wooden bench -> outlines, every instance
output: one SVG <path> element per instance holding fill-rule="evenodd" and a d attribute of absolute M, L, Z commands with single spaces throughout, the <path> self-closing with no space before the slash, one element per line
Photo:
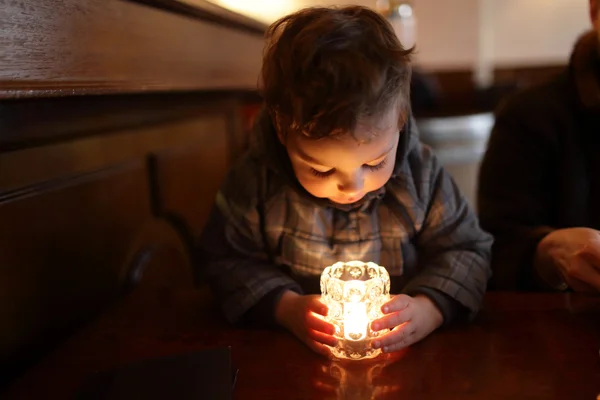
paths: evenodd
<path fill-rule="evenodd" d="M 13 378 L 34 361 L 61 342 L 139 282 L 141 276 L 152 277 L 155 285 L 182 286 L 193 285 L 191 241 L 201 230 L 226 171 L 245 145 L 244 106 L 254 95 L 261 60 L 264 25 L 199 0 L 194 7 L 176 1 L 70 0 L 65 1 L 41 0 L 34 5 L 26 0 L 0 1 L 0 136 L 0 327 L 0 385 Z"/>

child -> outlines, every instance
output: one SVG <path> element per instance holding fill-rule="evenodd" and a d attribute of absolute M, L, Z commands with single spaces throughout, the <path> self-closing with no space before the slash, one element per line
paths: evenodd
<path fill-rule="evenodd" d="M 404 50 L 386 19 L 367 8 L 352 6 L 340 8 L 310 8 L 285 17 L 269 27 L 262 71 L 261 89 L 266 107 L 258 118 L 253 146 L 230 172 L 216 200 L 216 205 L 200 241 L 201 267 L 227 319 L 232 323 L 253 323 L 284 326 L 318 353 L 329 354 L 327 345 L 334 346 L 333 326 L 314 314 L 326 315 L 327 309 L 319 300 L 318 282 L 323 269 L 337 261 L 372 261 L 386 267 L 391 276 L 393 293 L 399 293 L 383 309 L 385 316 L 373 324 L 375 329 L 397 328 L 378 339 L 373 345 L 389 353 L 410 345 L 459 317 L 473 317 L 479 309 L 489 276 L 491 237 L 479 228 L 478 221 L 449 175 L 443 170 L 429 148 L 421 145 L 409 110 L 410 50 Z"/>

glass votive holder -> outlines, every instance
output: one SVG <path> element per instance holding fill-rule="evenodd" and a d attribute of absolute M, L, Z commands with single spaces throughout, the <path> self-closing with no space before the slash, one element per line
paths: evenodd
<path fill-rule="evenodd" d="M 354 360 L 374 358 L 381 354 L 381 349 L 376 349 L 371 346 L 371 341 L 390 330 L 375 331 L 371 330 L 371 322 L 383 316 L 380 307 L 389 300 L 390 280 L 389 275 L 385 268 L 372 262 L 351 261 L 349 262 L 339 262 L 325 268 L 321 276 L 321 300 L 328 308 L 328 314 L 324 319 L 333 324 L 336 330 L 334 336 L 338 339 L 338 343 L 335 347 L 331 347 L 332 354 L 337 358 Z"/>

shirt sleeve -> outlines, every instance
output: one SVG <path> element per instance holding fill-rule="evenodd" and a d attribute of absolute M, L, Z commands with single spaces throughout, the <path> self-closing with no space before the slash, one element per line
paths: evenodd
<path fill-rule="evenodd" d="M 246 156 L 228 175 L 221 189 L 216 196 L 216 202 L 205 228 L 197 244 L 198 255 L 197 266 L 210 287 L 226 318 L 231 323 L 240 323 L 250 318 L 255 323 L 269 325 L 273 323 L 274 308 L 283 291 L 290 290 L 301 292 L 299 285 L 287 274 L 271 262 L 261 227 L 262 222 L 261 207 L 260 179 L 263 174 L 257 165 Z"/>
<path fill-rule="evenodd" d="M 473 318 L 480 309 L 491 272 L 490 264 L 492 237 L 480 228 L 476 215 L 449 174 L 443 169 L 429 147 L 419 144 L 409 155 L 409 163 L 412 167 L 416 187 L 425 210 L 423 222 L 416 232 L 415 244 L 417 248 L 420 271 L 408 284 L 405 290 L 408 294 L 421 293 L 429 296 L 442 312 L 446 324 L 464 308 L 469 318 Z"/>

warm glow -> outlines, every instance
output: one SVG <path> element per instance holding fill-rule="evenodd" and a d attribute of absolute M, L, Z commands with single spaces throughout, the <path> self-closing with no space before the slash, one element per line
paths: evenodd
<path fill-rule="evenodd" d="M 366 338 L 367 334 L 367 328 L 369 321 L 367 316 L 366 305 L 365 303 L 359 302 L 355 303 L 347 302 L 344 306 L 344 310 L 345 314 L 344 319 L 344 337 L 348 340 L 352 340 L 357 341 Z"/>
<path fill-rule="evenodd" d="M 279 18 L 291 13 L 303 7 L 298 0 L 210 0 L 210 1 L 223 7 L 247 16 L 265 23 L 270 24 Z"/>
<path fill-rule="evenodd" d="M 387 15 L 389 13 L 390 9 L 390 4 L 389 0 L 376 0 L 376 4 L 375 9 L 379 12 L 385 15 Z"/>
<path fill-rule="evenodd" d="M 385 268 L 371 262 L 365 263 L 359 261 L 339 262 L 325 269 L 321 276 L 321 300 L 328 308 L 328 315 L 324 318 L 334 325 L 336 329 L 334 336 L 338 339 L 338 344 L 331 348 L 333 355 L 339 358 L 354 359 L 374 358 L 381 354 L 381 349 L 374 349 L 371 345 L 372 339 L 381 335 L 386 331 L 373 331 L 370 326 L 371 322 L 383 316 L 381 309 L 382 305 L 389 300 L 390 278 Z"/>
<path fill-rule="evenodd" d="M 412 17 L 413 13 L 413 10 L 411 6 L 407 4 L 403 4 L 398 6 L 398 15 L 403 18 L 408 18 Z"/>

